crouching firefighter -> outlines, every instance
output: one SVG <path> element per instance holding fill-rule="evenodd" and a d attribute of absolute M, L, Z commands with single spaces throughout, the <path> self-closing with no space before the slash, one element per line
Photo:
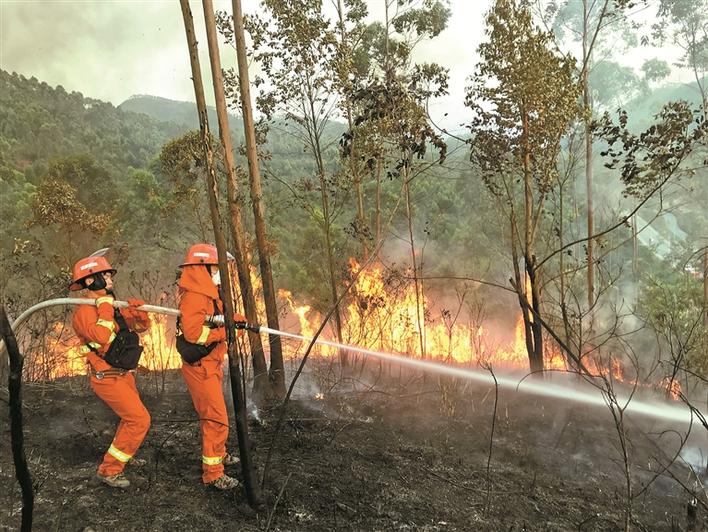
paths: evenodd
<path fill-rule="evenodd" d="M 150 425 L 150 416 L 139 395 L 132 370 L 136 370 L 143 348 L 136 333 L 146 331 L 150 326 L 150 319 L 146 313 L 130 308 L 120 310 L 113 307 L 114 299 L 113 288 L 116 271 L 103 256 L 91 256 L 80 260 L 74 266 L 70 291 L 83 291 L 83 296 L 95 300 L 96 305 L 78 305 L 74 313 L 72 324 L 77 335 L 83 343 L 81 349 L 89 363 L 91 385 L 94 392 L 119 416 L 120 421 L 113 440 L 98 469 L 97 476 L 107 485 L 117 488 L 126 488 L 131 484 L 123 473 L 125 467 L 133 458 L 144 439 Z M 145 304 L 142 300 L 128 299 L 130 306 L 135 307 Z M 138 458 L 134 463 L 142 463 Z"/>
<path fill-rule="evenodd" d="M 222 387 L 224 357 L 227 351 L 226 330 L 223 324 L 223 304 L 219 292 L 220 284 L 217 251 L 212 244 L 195 244 L 188 250 L 185 260 L 180 266 L 182 273 L 179 281 L 181 317 L 178 321 L 176 347 L 182 358 L 182 374 L 189 390 L 196 411 L 199 417 L 202 439 L 202 479 L 204 484 L 223 490 L 233 489 L 238 486 L 238 481 L 224 473 L 224 465 L 238 464 L 238 458 L 226 452 L 226 443 L 229 431 L 228 418 Z M 210 316 L 222 316 L 221 325 L 214 324 Z M 236 322 L 245 322 L 245 318 L 240 315 L 233 315 Z"/>

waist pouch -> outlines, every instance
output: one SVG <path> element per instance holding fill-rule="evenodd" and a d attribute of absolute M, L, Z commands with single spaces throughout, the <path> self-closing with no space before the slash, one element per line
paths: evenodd
<path fill-rule="evenodd" d="M 114 314 L 114 319 L 118 325 L 119 329 L 105 354 L 101 355 L 96 349 L 87 344 L 90 349 L 101 356 L 110 365 L 115 368 L 130 370 L 136 369 L 144 348 L 140 344 L 138 335 L 130 330 L 119 309 L 115 309 Z"/>
<path fill-rule="evenodd" d="M 181 331 L 181 325 L 180 320 L 178 317 L 177 324 L 178 333 L 176 337 L 176 349 L 182 358 L 186 363 L 191 365 L 196 363 L 208 355 L 218 344 L 218 342 L 212 342 L 211 344 L 205 345 L 188 342 Z M 214 314 L 219 314 L 219 310 L 215 300 L 213 300 Z"/>
<path fill-rule="evenodd" d="M 111 344 L 108 350 L 104 356 L 104 360 L 113 367 L 122 369 L 131 370 L 137 368 L 143 349 L 139 342 L 139 338 L 137 333 L 127 330 L 120 330 Z"/>
<path fill-rule="evenodd" d="M 208 345 L 203 345 L 189 342 L 185 339 L 183 333 L 176 336 L 176 347 L 178 352 L 186 363 L 190 364 L 194 364 L 208 355 L 216 346 L 219 342 L 214 342 Z"/>

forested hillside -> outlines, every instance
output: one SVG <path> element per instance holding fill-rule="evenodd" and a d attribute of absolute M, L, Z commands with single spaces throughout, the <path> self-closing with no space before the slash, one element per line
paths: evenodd
<path fill-rule="evenodd" d="M 160 269 L 165 283 L 173 274 L 172 266 L 186 245 L 193 240 L 209 239 L 207 207 L 199 181 L 192 174 L 167 171 L 160 160 L 161 148 L 196 127 L 196 112 L 193 104 L 146 96 L 132 98 L 118 107 L 50 86 L 37 80 L 2 72 L 2 192 L 0 216 L 6 231 L 2 242 L 3 282 L 13 299 L 24 291 L 20 264 L 43 264 L 42 295 L 62 294 L 68 269 L 76 257 L 108 244 L 122 250 L 121 260 L 138 272 Z M 271 127 L 265 149 L 269 155 L 264 162 L 267 206 L 276 258 L 275 267 L 281 288 L 297 287 L 297 297 L 325 307 L 319 297 L 326 293 L 319 235 L 317 197 L 311 182 L 312 162 L 285 123 Z M 430 244 L 425 260 L 439 272 L 468 265 L 460 260 L 483 264 L 488 272 L 493 256 L 469 255 L 463 252 L 471 247 L 484 249 L 484 239 L 495 231 L 485 223 L 484 214 L 491 212 L 482 183 L 470 175 L 465 147 L 452 140 L 449 159 L 415 184 L 415 200 L 422 207 L 416 215 Z M 349 256 L 356 256 L 357 239 L 352 228 L 354 217 L 349 186 L 339 180 L 334 207 L 334 236 L 339 270 L 346 276 Z M 337 143 L 344 127 L 335 123 L 328 127 L 327 164 L 335 169 L 338 159 Z M 384 210 L 394 205 L 400 184 L 391 179 L 384 179 Z M 240 119 L 232 115 L 232 126 L 236 140 L 242 139 Z M 372 196 L 376 183 L 371 178 L 364 183 L 365 192 Z M 110 197 L 93 183 L 110 183 Z M 388 250 L 394 263 L 400 257 L 395 244 Z M 56 241 L 64 243 L 57 249 L 47 243 Z M 238 153 L 238 161 L 245 166 L 245 159 Z M 402 224 L 399 213 L 392 222 Z"/>

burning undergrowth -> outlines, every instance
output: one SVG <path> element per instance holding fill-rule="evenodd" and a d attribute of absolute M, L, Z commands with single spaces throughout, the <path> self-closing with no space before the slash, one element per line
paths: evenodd
<path fill-rule="evenodd" d="M 399 354 L 416 359 L 433 361 L 463 368 L 487 368 L 502 372 L 525 371 L 528 364 L 523 322 L 517 311 L 508 312 L 506 317 L 517 315 L 513 328 L 487 315 L 483 303 L 471 290 L 456 291 L 455 298 L 441 297 L 436 300 L 422 284 L 411 283 L 406 273 L 377 264 L 360 273 L 360 266 L 353 258 L 350 262 L 350 279 L 355 281 L 349 292 L 342 318 L 341 339 L 330 324 L 321 335 L 322 339 L 385 353 Z M 35 322 L 22 337 L 24 351 L 30 355 L 25 366 L 25 380 L 30 382 L 45 381 L 86 373 L 86 363 L 69 323 L 69 313 L 65 312 L 53 319 L 43 315 L 42 322 Z M 640 386 L 668 390 L 673 398 L 680 397 L 681 385 L 677 379 L 656 374 L 646 379 L 639 378 L 635 369 L 618 356 L 597 350 L 589 353 L 582 361 L 591 374 L 616 382 L 636 383 Z M 153 326 L 142 338 L 145 349 L 141 364 L 148 371 L 159 372 L 180 367 L 181 361 L 174 346 L 174 319 L 161 315 L 152 315 Z M 310 306 L 299 302 L 295 294 L 282 289 L 279 294 L 284 314 L 283 329 L 308 337 L 314 335 L 322 320 L 322 315 Z M 549 336 L 545 344 L 545 367 L 552 371 L 565 371 L 570 369 L 563 352 Z M 336 360 L 345 351 L 326 346 L 315 346 L 312 357 Z M 285 356 L 292 361 L 298 359 L 307 345 L 288 341 Z M 259 278 L 252 271 L 252 280 L 256 291 L 260 290 Z M 265 324 L 265 309 L 260 307 L 261 322 Z M 352 356 L 353 365 L 361 362 L 361 356 Z M 331 365 L 331 378 L 340 371 Z"/>

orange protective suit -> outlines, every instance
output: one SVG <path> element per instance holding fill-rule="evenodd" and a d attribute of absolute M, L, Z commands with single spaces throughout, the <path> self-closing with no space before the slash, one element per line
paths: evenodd
<path fill-rule="evenodd" d="M 206 484 L 220 478 L 224 473 L 223 460 L 226 454 L 226 442 L 229 430 L 227 412 L 222 389 L 223 372 L 222 365 L 227 348 L 226 341 L 226 331 L 224 327 L 210 328 L 204 325 L 205 315 L 214 315 L 214 302 L 220 313 L 223 313 L 223 306 L 216 287 L 204 265 L 186 265 L 183 269 L 179 284 L 181 296 L 179 307 L 181 314 L 181 326 L 184 337 L 188 342 L 206 345 L 216 342 L 217 344 L 208 355 L 193 365 L 182 363 L 182 373 L 192 398 L 195 409 L 199 417 L 202 436 L 202 461 L 203 471 L 202 480 Z"/>
<path fill-rule="evenodd" d="M 100 356 L 107 351 L 119 327 L 114 318 L 113 298 L 109 295 L 97 298 L 97 307 L 86 305 L 78 306 L 73 316 L 72 325 L 78 337 L 86 344 L 90 344 L 99 354 L 92 351 L 85 344 L 82 348 L 92 368 L 91 385 L 94 391 L 121 419 L 111 445 L 106 453 L 98 470 L 100 476 L 112 476 L 121 472 L 139 448 L 150 426 L 150 415 L 141 400 L 132 374 L 108 376 L 98 379 L 94 373 L 114 369 Z M 120 310 L 129 328 L 136 332 L 142 332 L 150 328 L 150 319 L 146 313 L 129 308 Z M 140 300 L 128 300 L 134 305 Z"/>

